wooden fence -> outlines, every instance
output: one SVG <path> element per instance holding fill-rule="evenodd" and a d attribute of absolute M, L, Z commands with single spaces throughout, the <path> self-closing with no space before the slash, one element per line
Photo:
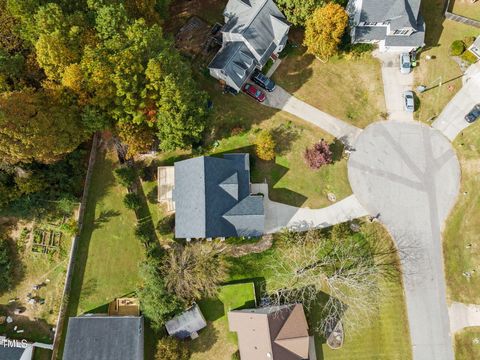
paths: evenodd
<path fill-rule="evenodd" d="M 80 235 L 83 229 L 83 223 L 87 201 L 91 179 L 95 162 L 99 140 L 99 133 L 95 133 L 93 138 L 83 192 L 78 214 L 77 223 L 77 234 L 73 237 L 71 247 L 69 260 L 62 299 L 58 318 L 53 346 L 52 360 L 57 360 L 59 356 L 59 349 L 66 324 L 68 320 L 67 311 L 70 298 L 70 292 L 75 266 L 76 255 Z"/>

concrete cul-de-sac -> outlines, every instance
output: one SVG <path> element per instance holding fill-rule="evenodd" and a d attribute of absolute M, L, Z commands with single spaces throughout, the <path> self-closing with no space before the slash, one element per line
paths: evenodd
<path fill-rule="evenodd" d="M 459 163 L 450 143 L 446 137 L 438 131 L 420 123 L 389 121 L 372 124 L 362 132 L 354 145 L 355 151 L 351 154 L 348 164 L 348 173 L 353 192 L 361 204 L 372 214 L 379 215 L 379 219 L 388 229 L 396 242 L 401 260 L 406 301 L 412 346 L 413 358 L 417 360 L 450 360 L 454 358 L 446 298 L 446 287 L 444 275 L 441 231 L 443 224 L 455 202 L 459 191 L 460 169 Z"/>
<path fill-rule="evenodd" d="M 369 214 L 377 217 L 389 230 L 398 248 L 401 262 L 412 350 L 414 360 L 454 360 L 452 334 L 465 326 L 480 325 L 480 307 L 474 304 L 457 304 L 447 305 L 444 265 L 442 246 L 442 232 L 444 224 L 457 199 L 460 181 L 460 165 L 450 142 L 460 132 L 469 125 L 463 118 L 475 103 L 480 102 L 480 63 L 471 66 L 465 75 L 464 86 L 441 113 L 432 127 L 413 120 L 413 116 L 403 111 L 402 92 L 413 85 L 413 76 L 400 74 L 397 62 L 398 54 L 375 54 L 381 59 L 385 98 L 390 120 L 376 122 L 362 130 L 309 105 L 288 93 L 280 87 L 268 95 L 264 105 L 283 110 L 317 126 L 344 142 L 349 149 L 348 173 L 353 195 L 331 206 L 321 209 L 301 209 L 270 201 L 265 183 L 258 191 L 265 193 L 266 225 L 269 232 L 275 232 L 284 227 L 294 230 L 302 230 L 329 226 Z"/>

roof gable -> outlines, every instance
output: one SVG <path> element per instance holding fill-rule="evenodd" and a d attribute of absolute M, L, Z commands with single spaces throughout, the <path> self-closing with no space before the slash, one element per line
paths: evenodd
<path fill-rule="evenodd" d="M 186 311 L 176 316 L 165 324 L 168 334 L 183 339 L 190 337 L 192 333 L 197 332 L 202 329 L 206 327 L 207 324 L 205 319 L 198 306 L 199 305 L 194 305 L 193 307 Z"/>
<path fill-rule="evenodd" d="M 230 311 L 228 315 L 229 327 L 231 331 L 236 331 L 238 336 L 240 353 L 242 360 L 253 360 L 264 359 L 299 360 L 308 358 L 310 340 L 308 334 L 308 327 L 302 305 L 298 304 L 295 305 L 285 305 L 278 307 L 272 307 Z"/>
<path fill-rule="evenodd" d="M 226 154 L 223 158 L 215 157 L 201 157 L 182 161 L 175 163 L 175 182 L 174 197 L 176 210 L 175 221 L 175 234 L 177 238 L 196 238 L 242 236 L 260 236 L 263 232 L 264 226 L 263 199 L 250 199 L 250 171 L 248 154 Z M 226 214 L 236 217 L 233 221 Z M 236 209 L 233 213 L 231 209 Z"/>
<path fill-rule="evenodd" d="M 417 19 L 419 15 L 420 5 L 421 0 L 363 0 L 360 16 L 360 22 L 382 22 L 389 21 L 391 26 L 391 31 L 406 27 L 411 27 L 415 28 L 417 23 Z"/>

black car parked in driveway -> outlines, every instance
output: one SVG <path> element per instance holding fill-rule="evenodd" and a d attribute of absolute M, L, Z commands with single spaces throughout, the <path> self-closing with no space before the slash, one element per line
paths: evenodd
<path fill-rule="evenodd" d="M 276 87 L 275 82 L 266 76 L 260 71 L 256 68 L 251 77 L 252 81 L 269 92 L 272 92 L 275 88 Z"/>
<path fill-rule="evenodd" d="M 472 123 L 476 121 L 480 116 L 480 104 L 476 104 L 469 113 L 465 116 L 465 119 L 468 123 Z"/>

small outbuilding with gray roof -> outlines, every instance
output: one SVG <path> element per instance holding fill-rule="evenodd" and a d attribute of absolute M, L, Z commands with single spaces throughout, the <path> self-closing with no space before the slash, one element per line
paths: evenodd
<path fill-rule="evenodd" d="M 222 47 L 208 66 L 211 75 L 237 91 L 238 92 L 256 68 L 261 69 L 271 57 L 276 57 L 284 48 L 287 41 L 290 25 L 272 0 L 229 0 L 224 11 L 225 23 L 222 29 Z"/>
<path fill-rule="evenodd" d="M 199 331 L 207 326 L 206 321 L 198 305 L 196 304 L 188 310 L 176 316 L 165 324 L 166 329 L 169 335 L 174 336 L 180 339 L 184 339 L 189 338 L 195 339 L 198 335 L 198 331 Z"/>

